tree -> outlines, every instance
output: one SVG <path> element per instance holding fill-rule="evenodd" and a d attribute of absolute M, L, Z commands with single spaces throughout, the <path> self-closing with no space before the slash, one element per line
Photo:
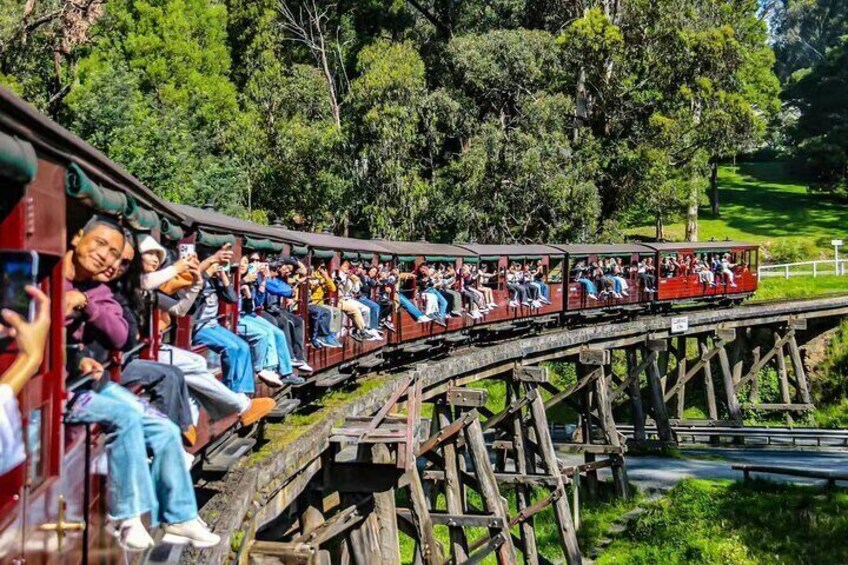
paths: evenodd
<path fill-rule="evenodd" d="M 813 183 L 813 189 L 833 193 L 845 198 L 848 194 L 848 39 L 844 39 L 840 45 L 829 50 L 824 60 L 813 67 L 810 71 L 799 76 L 790 86 L 787 93 L 791 102 L 802 111 L 792 136 L 797 145 L 795 158 L 801 170 Z"/>
<path fill-rule="evenodd" d="M 843 35 L 848 34 L 848 4 L 843 0 L 775 0 L 775 13 L 771 18 L 777 61 L 775 67 L 781 80 L 785 82 L 797 71 L 809 68 L 825 59 L 827 50 L 837 45 Z"/>

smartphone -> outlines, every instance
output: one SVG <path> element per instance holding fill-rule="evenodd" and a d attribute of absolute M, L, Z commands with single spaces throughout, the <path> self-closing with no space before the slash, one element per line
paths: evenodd
<path fill-rule="evenodd" d="M 196 255 L 196 251 L 195 244 L 191 243 L 179 244 L 179 259 L 185 259 L 186 257 Z"/>
<path fill-rule="evenodd" d="M 30 285 L 36 285 L 38 270 L 38 254 L 34 251 L 12 250 L 0 250 L 0 272 L 3 276 L 0 280 L 0 307 L 13 310 L 31 322 L 35 315 L 35 304 L 31 297 L 26 293 L 25 286 Z"/>

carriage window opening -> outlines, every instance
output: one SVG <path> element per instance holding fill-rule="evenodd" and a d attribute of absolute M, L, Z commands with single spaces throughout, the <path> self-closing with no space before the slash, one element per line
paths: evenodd
<path fill-rule="evenodd" d="M 554 260 L 547 274 L 547 282 L 557 284 L 562 283 L 563 277 L 563 265 L 565 263 L 561 260 Z"/>

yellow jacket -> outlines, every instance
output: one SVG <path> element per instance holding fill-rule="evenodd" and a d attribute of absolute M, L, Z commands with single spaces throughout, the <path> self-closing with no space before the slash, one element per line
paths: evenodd
<path fill-rule="evenodd" d="M 336 286 L 331 277 L 320 272 L 315 271 L 309 282 L 311 303 L 316 305 L 324 303 L 327 294 L 336 291 Z"/>

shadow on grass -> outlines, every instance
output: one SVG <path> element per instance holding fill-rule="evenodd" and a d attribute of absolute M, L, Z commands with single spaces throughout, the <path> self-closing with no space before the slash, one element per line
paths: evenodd
<path fill-rule="evenodd" d="M 624 540 L 615 542 L 597 563 L 740 564 L 841 564 L 848 563 L 848 546 L 844 542 L 848 533 L 848 493 L 843 489 L 834 490 L 757 481 L 745 483 L 725 481 L 686 480 L 673 489 L 666 498 L 652 505 L 640 518 Z"/>

